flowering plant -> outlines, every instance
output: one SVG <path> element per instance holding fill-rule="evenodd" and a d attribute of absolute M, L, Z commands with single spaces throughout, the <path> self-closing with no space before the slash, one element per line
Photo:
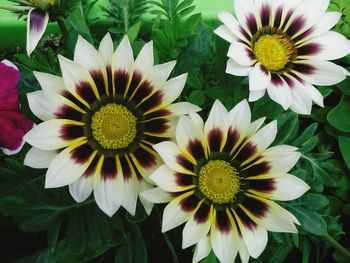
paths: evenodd
<path fill-rule="evenodd" d="M 350 119 L 348 115 L 350 107 L 350 0 L 244 0 L 222 1 L 168 0 L 153 1 L 147 0 L 2 0 L 0 6 L 0 39 L 5 39 L 6 32 L 13 30 L 17 46 L 2 48 L 6 41 L 0 43 L 0 226 L 3 250 L 1 262 L 109 262 L 144 263 L 148 262 L 257 263 L 301 262 L 344 263 L 350 261 L 349 238 L 350 198 Z M 11 23 L 2 25 L 2 17 L 7 17 Z"/>

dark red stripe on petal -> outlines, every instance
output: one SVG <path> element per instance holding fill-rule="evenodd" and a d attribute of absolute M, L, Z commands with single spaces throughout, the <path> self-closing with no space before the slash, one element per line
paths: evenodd
<path fill-rule="evenodd" d="M 86 143 L 82 145 L 73 150 L 71 154 L 72 160 L 73 158 L 76 163 L 82 164 L 86 163 L 94 151 L 89 144 Z"/>
<path fill-rule="evenodd" d="M 145 132 L 150 133 L 160 134 L 164 134 L 170 127 L 169 123 L 166 119 L 162 118 L 158 118 L 160 119 L 155 119 L 143 123 L 145 130 Z"/>
<path fill-rule="evenodd" d="M 292 36 L 297 33 L 305 26 L 306 20 L 303 16 L 298 16 L 300 17 L 295 18 L 287 30 L 287 35 Z"/>
<path fill-rule="evenodd" d="M 101 171 L 101 175 L 102 179 L 112 179 L 116 177 L 117 175 L 117 166 L 115 157 L 105 157 L 102 166 Z"/>
<path fill-rule="evenodd" d="M 126 158 L 121 156 L 120 158 L 119 156 L 120 164 L 121 162 L 121 167 L 123 172 L 124 180 L 128 180 L 130 179 L 132 175 L 132 171 L 130 166 Z"/>
<path fill-rule="evenodd" d="M 74 125 L 70 124 L 65 124 L 67 125 L 62 126 L 60 132 L 61 135 L 60 135 L 62 139 L 67 140 L 72 140 L 83 137 L 84 135 L 84 131 L 83 126 Z"/>
<path fill-rule="evenodd" d="M 288 87 L 292 89 L 295 88 L 296 83 L 291 78 L 286 76 L 282 76 L 283 80 L 288 84 Z"/>
<path fill-rule="evenodd" d="M 201 143 L 198 139 L 194 139 L 196 140 L 191 140 L 188 144 L 187 148 L 190 153 L 191 153 L 194 158 L 194 159 L 199 160 L 203 158 L 205 158 L 205 151 L 202 144 Z"/>
<path fill-rule="evenodd" d="M 155 108 L 161 104 L 163 100 L 163 95 L 160 91 L 156 91 L 155 93 L 143 102 L 142 103 L 140 106 L 142 108 L 143 112 L 146 112 L 154 108 Z"/>
<path fill-rule="evenodd" d="M 171 138 L 163 137 L 159 137 L 151 135 L 144 135 L 144 140 L 149 143 L 153 145 L 153 144 L 157 144 L 161 142 L 171 140 Z"/>
<path fill-rule="evenodd" d="M 176 183 L 178 186 L 182 186 L 183 187 L 193 185 L 193 180 L 191 175 L 188 175 L 180 173 L 176 173 L 175 178 L 176 176 Z"/>
<path fill-rule="evenodd" d="M 246 196 L 242 203 L 242 204 L 250 213 L 259 218 L 265 216 L 267 211 L 268 211 L 268 205 L 265 203 L 254 198 L 253 198 Z"/>
<path fill-rule="evenodd" d="M 242 163 L 243 162 L 250 158 L 252 156 L 257 152 L 257 147 L 251 143 L 249 142 L 248 142 L 241 148 L 238 154 L 235 158 L 235 160 L 237 160 Z"/>
<path fill-rule="evenodd" d="M 296 42 L 297 42 L 304 39 L 305 38 L 310 36 L 314 31 L 315 30 L 314 27 L 309 28 L 307 31 L 306 31 L 295 38 L 293 39 L 295 43 Z"/>
<path fill-rule="evenodd" d="M 247 18 L 247 25 L 249 29 L 253 36 L 258 30 L 257 25 L 257 22 L 255 18 L 254 14 L 249 14 Z"/>
<path fill-rule="evenodd" d="M 88 168 L 87 169 L 84 173 L 83 176 L 85 177 L 89 177 L 94 175 L 97 167 L 98 162 L 100 158 L 98 155 L 95 155 L 95 156 L 92 161 Z"/>
<path fill-rule="evenodd" d="M 216 151 L 220 151 L 221 144 L 223 139 L 223 135 L 221 130 L 218 128 L 213 128 L 208 134 L 208 139 L 210 150 L 214 152 Z"/>
<path fill-rule="evenodd" d="M 164 109 L 160 109 L 160 110 L 155 111 L 146 115 L 145 114 L 146 120 L 148 120 L 161 117 L 167 116 L 171 115 L 171 112 L 168 110 Z"/>
<path fill-rule="evenodd" d="M 64 91 L 61 95 L 69 100 L 79 107 L 79 108 L 84 109 L 87 107 L 79 100 L 75 97 L 68 91 Z"/>
<path fill-rule="evenodd" d="M 107 66 L 106 68 L 107 76 L 108 82 L 107 80 L 108 86 L 107 88 L 109 93 L 111 96 L 113 93 L 114 88 L 113 86 L 112 71 L 111 66 Z"/>
<path fill-rule="evenodd" d="M 200 200 L 194 195 L 193 194 L 185 198 L 180 201 L 180 206 L 183 211 L 190 212 L 194 210 L 197 206 Z"/>
<path fill-rule="evenodd" d="M 139 147 L 133 154 L 137 160 L 138 162 L 143 168 L 148 169 L 154 167 L 155 164 L 156 166 L 156 156 L 151 153 L 143 148 Z"/>
<path fill-rule="evenodd" d="M 226 152 L 230 153 L 237 142 L 239 138 L 239 134 L 237 130 L 230 127 L 228 133 L 227 139 L 224 148 L 224 152 Z"/>
<path fill-rule="evenodd" d="M 311 65 L 307 64 L 294 64 L 293 69 L 294 70 L 303 74 L 309 75 L 313 74 L 316 70 L 316 68 Z"/>
<path fill-rule="evenodd" d="M 244 226 L 251 230 L 254 230 L 256 226 L 256 223 L 251 219 L 250 218 L 240 207 L 238 207 L 235 209 L 236 215 L 237 215 Z"/>
<path fill-rule="evenodd" d="M 190 171 L 193 171 L 194 169 L 194 165 L 188 160 L 183 156 L 182 155 L 178 155 L 176 158 L 177 163 L 186 169 Z"/>
<path fill-rule="evenodd" d="M 301 56 L 306 56 L 315 55 L 321 52 L 321 46 L 319 44 L 315 43 L 312 43 L 305 45 L 299 48 L 298 49 L 298 55 Z"/>
<path fill-rule="evenodd" d="M 282 7 L 278 7 L 275 12 L 274 28 L 275 27 L 279 27 L 279 24 L 280 26 L 283 10 L 283 8 Z"/>
<path fill-rule="evenodd" d="M 289 10 L 286 16 L 283 24 L 282 29 L 284 29 L 289 21 L 294 12 L 294 10 Z"/>
<path fill-rule="evenodd" d="M 106 89 L 105 84 L 104 77 L 102 73 L 103 72 L 97 71 L 91 71 L 90 74 L 94 81 L 98 91 L 99 95 L 101 96 L 105 94 L 106 94 Z"/>
<path fill-rule="evenodd" d="M 55 116 L 59 119 L 66 119 L 80 121 L 82 120 L 83 114 L 75 109 L 67 105 L 64 105 L 64 106 L 60 108 L 56 111 Z"/>
<path fill-rule="evenodd" d="M 275 179 L 251 179 L 253 180 L 249 180 L 249 188 L 252 190 L 258 191 L 260 192 L 269 193 L 273 192 L 276 188 L 276 184 L 274 180 Z"/>
<path fill-rule="evenodd" d="M 126 91 L 129 80 L 129 75 L 126 71 L 122 70 L 120 70 L 114 73 L 114 83 L 115 93 L 120 95 L 124 95 L 125 91 Z"/>
<path fill-rule="evenodd" d="M 137 105 L 144 99 L 148 97 L 153 91 L 153 87 L 150 82 L 146 80 L 147 81 L 142 82 L 137 89 L 137 90 L 132 99 L 133 102 Z"/>
<path fill-rule="evenodd" d="M 247 176 L 255 176 L 263 174 L 265 174 L 270 171 L 271 167 L 269 163 L 265 161 L 262 162 L 255 165 L 253 165 L 245 170 Z"/>
<path fill-rule="evenodd" d="M 204 203 L 201 204 L 201 205 L 194 215 L 194 220 L 199 224 L 205 223 L 209 219 L 210 211 L 210 207 Z"/>
<path fill-rule="evenodd" d="M 268 26 L 270 21 L 270 18 L 271 8 L 268 4 L 264 4 L 261 9 L 261 18 L 262 26 Z"/>
<path fill-rule="evenodd" d="M 284 83 L 283 84 L 283 79 L 277 74 L 271 74 L 271 81 L 274 86 L 278 87 L 283 85 Z"/>
<path fill-rule="evenodd" d="M 127 97 L 130 97 L 135 91 L 140 84 L 140 83 L 142 79 L 142 74 L 139 72 L 135 71 L 133 74 L 129 88 L 127 94 L 128 94 Z"/>
<path fill-rule="evenodd" d="M 93 89 L 90 83 L 86 81 L 82 81 L 76 85 L 77 94 L 84 100 L 89 104 L 91 105 L 96 99 L 96 97 L 93 91 Z"/>
<path fill-rule="evenodd" d="M 217 211 L 216 218 L 216 226 L 219 230 L 220 232 L 228 234 L 232 228 L 231 223 L 227 214 L 226 211 Z"/>

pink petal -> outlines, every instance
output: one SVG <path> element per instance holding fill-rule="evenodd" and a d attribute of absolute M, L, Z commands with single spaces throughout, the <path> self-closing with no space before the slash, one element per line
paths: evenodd
<path fill-rule="evenodd" d="M 16 111 L 0 111 L 0 148 L 4 148 L 6 153 L 15 153 L 21 150 L 21 148 L 23 145 L 23 137 L 33 126 L 33 122 L 28 119 L 20 113 Z"/>
<path fill-rule="evenodd" d="M 39 9 L 34 9 L 34 8 L 29 11 L 28 15 L 27 34 L 27 47 L 26 45 L 28 57 L 33 52 L 44 33 L 46 29 L 49 20 L 49 16 L 48 13 L 43 11 Z"/>
<path fill-rule="evenodd" d="M 17 86 L 20 78 L 20 73 L 16 67 L 10 65 L 10 63 L 6 61 L 2 61 L 0 64 L 0 110 L 18 110 L 19 108 L 19 99 L 17 90 Z"/>

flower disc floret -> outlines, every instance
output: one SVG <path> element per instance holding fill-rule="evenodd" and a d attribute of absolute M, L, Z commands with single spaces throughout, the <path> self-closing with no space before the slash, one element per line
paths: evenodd
<path fill-rule="evenodd" d="M 93 115 L 91 123 L 91 128 L 94 139 L 105 149 L 119 149 L 126 148 L 130 143 L 134 141 L 137 133 L 136 125 L 137 123 L 137 119 L 125 106 L 111 103 L 102 107 Z"/>
<path fill-rule="evenodd" d="M 200 169 L 198 183 L 198 187 L 201 192 L 205 196 L 210 200 L 215 203 L 219 204 L 230 203 L 238 192 L 240 188 L 240 183 L 237 170 L 227 162 L 222 160 L 211 160 L 205 165 Z"/>

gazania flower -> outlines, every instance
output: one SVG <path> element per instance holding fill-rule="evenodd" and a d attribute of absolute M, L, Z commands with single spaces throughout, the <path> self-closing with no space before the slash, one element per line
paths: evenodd
<path fill-rule="evenodd" d="M 113 55 L 113 45 L 111 37 L 108 33 L 102 40 L 98 51 L 80 36 L 75 49 L 74 62 L 59 55 L 62 78 L 43 73 L 34 72 L 43 90 L 28 94 L 29 105 L 34 114 L 44 121 L 38 125 L 25 135 L 25 140 L 34 147 L 26 155 L 25 164 L 35 168 L 47 168 L 45 187 L 51 188 L 69 185 L 70 193 L 77 202 L 83 202 L 94 190 L 94 197 L 99 207 L 111 217 L 122 206 L 133 215 L 140 190 L 152 187 L 146 180 L 148 176 L 160 163 L 160 158 L 152 149 L 152 145 L 171 138 L 178 118 L 176 116 L 199 108 L 187 103 L 178 103 L 172 104 L 181 92 L 186 82 L 187 74 L 166 81 L 176 63 L 174 62 L 153 66 L 153 46 L 152 42 L 145 45 L 135 61 L 128 38 L 124 37 Z M 142 199 L 146 211 L 150 212 L 151 204 Z"/>
<path fill-rule="evenodd" d="M 20 107 L 17 87 L 20 77 L 20 73 L 15 65 L 4 59 L 0 64 L 0 138 L 0 148 L 4 153 L 9 155 L 17 153 L 21 150 L 24 143 L 23 137 L 33 126 L 33 122 L 20 113 Z"/>
<path fill-rule="evenodd" d="M 350 41 L 341 34 L 329 31 L 337 22 L 342 14 L 335 12 L 326 12 L 330 0 L 234 0 L 236 17 L 227 12 L 220 13 L 219 18 L 224 24 L 214 32 L 231 44 L 228 54 L 227 73 L 239 76 L 249 76 L 250 101 L 255 101 L 261 98 L 267 91 L 270 98 L 281 105 L 286 109 L 290 108 L 294 111 L 301 114 L 311 114 L 312 101 L 323 107 L 323 96 L 313 85 L 327 86 L 336 84 L 344 80 L 349 72 L 328 60 L 340 59 L 350 53 Z"/>
<path fill-rule="evenodd" d="M 260 129 L 264 119 L 260 119 L 251 123 L 251 113 L 247 101 L 243 101 L 229 112 L 224 107 L 220 102 L 216 101 L 205 124 L 195 112 L 188 117 L 181 117 L 176 130 L 176 143 L 168 141 L 154 145 L 154 149 L 158 152 L 165 164 L 159 167 L 149 178 L 159 186 L 140 194 L 151 202 L 158 203 L 171 202 L 165 207 L 162 224 L 162 232 L 167 231 L 184 223 L 182 247 L 186 248 L 197 243 L 194 254 L 193 262 L 197 262 L 207 256 L 212 248 L 219 261 L 226 263 L 232 263 L 239 251 L 241 262 L 248 262 L 250 256 L 256 258 L 261 254 L 267 243 L 267 231 L 296 233 L 298 220 L 289 212 L 272 200 L 286 201 L 296 199 L 306 192 L 309 188 L 303 181 L 294 176 L 287 173 L 295 164 L 300 156 L 296 148 L 286 145 L 275 146 L 268 148 L 275 138 L 277 131 L 276 120 Z"/>

